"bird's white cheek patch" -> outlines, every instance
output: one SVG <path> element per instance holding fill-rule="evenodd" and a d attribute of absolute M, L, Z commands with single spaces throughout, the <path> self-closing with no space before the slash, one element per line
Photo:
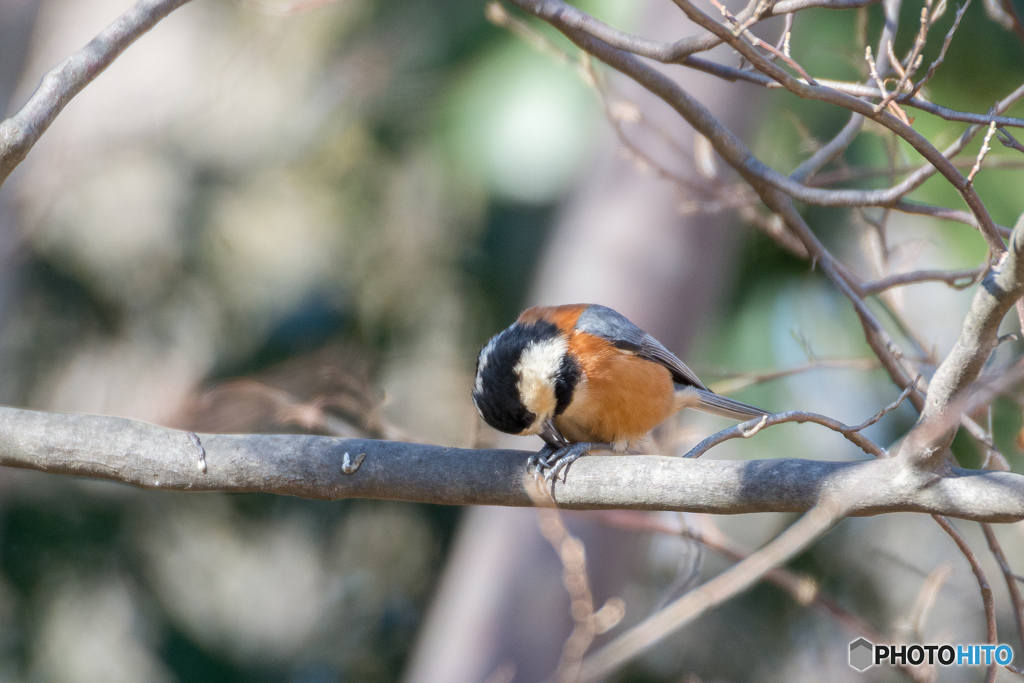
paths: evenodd
<path fill-rule="evenodd" d="M 567 349 L 567 341 L 562 336 L 550 339 L 533 342 L 524 349 L 515 370 L 519 378 L 517 386 L 522 402 L 526 408 L 537 416 L 533 424 L 523 434 L 537 434 L 545 421 L 553 415 L 556 407 L 554 384 L 564 355 Z"/>
<path fill-rule="evenodd" d="M 491 339 L 481 351 L 478 357 L 478 366 L 475 381 L 475 392 L 479 394 L 483 394 L 483 374 L 489 360 L 489 357 L 495 348 L 498 337 L 496 336 Z"/>

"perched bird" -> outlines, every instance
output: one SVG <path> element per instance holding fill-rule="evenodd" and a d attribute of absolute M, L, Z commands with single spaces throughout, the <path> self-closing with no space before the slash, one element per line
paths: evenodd
<path fill-rule="evenodd" d="M 739 420 L 767 415 L 767 411 L 712 393 L 684 363 L 651 336 L 611 308 L 590 304 L 537 306 L 524 311 L 515 323 L 489 340 L 479 353 L 473 395 L 474 404 L 482 418 L 493 428 L 515 435 L 539 435 L 547 445 L 529 461 L 550 479 L 581 456 L 592 450 L 609 450 L 623 454 L 638 446 L 651 430 L 680 409 L 691 408 Z"/>

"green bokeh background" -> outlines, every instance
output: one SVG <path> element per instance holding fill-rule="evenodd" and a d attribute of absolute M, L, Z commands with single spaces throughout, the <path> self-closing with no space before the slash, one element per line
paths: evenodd
<path fill-rule="evenodd" d="M 116 398 L 95 402 L 121 387 L 74 384 L 69 369 L 96 357 L 115 368 L 123 355 L 149 371 L 181 353 L 192 381 L 163 419 L 179 426 L 195 418 L 194 398 L 227 379 L 266 375 L 327 348 L 338 367 L 364 367 L 390 421 L 423 440 L 464 446 L 468 438 L 468 391 L 476 349 L 524 306 L 563 199 L 574 189 L 607 129 L 597 99 L 575 72 L 486 21 L 480 0 L 350 0 L 291 16 L 272 18 L 244 4 L 198 0 L 172 35 L 182 40 L 194 24 L 225 45 L 218 70 L 257 53 L 267 86 L 259 97 L 235 100 L 230 82 L 212 86 L 218 97 L 185 119 L 148 127 L 132 140 L 113 134 L 89 154 L 73 151 L 63 171 L 54 153 L 31 158 L 7 187 L 23 239 L 7 280 L 0 341 L 0 401 L 34 409 L 112 411 L 159 419 Z M 460 513 L 459 509 L 361 501 L 327 503 L 251 494 L 217 496 L 142 492 L 108 484 L 7 471 L 0 478 L 0 681 L 90 680 L 84 670 L 60 668 L 62 632 L 97 615 L 96 633 L 122 633 L 124 640 L 96 640 L 97 647 L 129 643 L 158 681 L 398 681 L 441 570 Z M 870 356 L 855 315 L 821 274 L 738 222 L 743 241 L 730 295 L 694 343 L 688 361 L 704 376 L 798 365 L 808 356 L 855 358 Z M 299 646 L 253 655 L 252 646 L 204 629 L 179 612 L 166 568 L 195 549 L 184 529 L 203 529 L 203 521 L 223 535 L 209 547 L 250 549 L 222 557 L 274 556 L 280 538 L 290 537 L 319 561 L 328 606 Z M 928 96 L 952 108 L 981 113 L 1024 81 L 1024 45 L 985 16 L 980 1 L 968 11 Z M 756 617 L 749 647 L 775 653 L 756 661 L 723 657 L 705 680 L 755 680 L 799 649 L 807 614 L 772 587 L 761 587 L 717 613 L 716 624 Z M 786 173 L 805 159 L 807 137 L 825 141 L 848 120 L 832 107 L 773 91 L 759 116 L 752 146 L 762 159 Z M 861 79 L 864 55 L 853 39 L 857 12 L 814 10 L 798 14 L 792 55 L 817 77 Z M 96 234 L 141 178 L 173 191 L 151 203 L 172 206 L 170 227 L 134 250 L 114 254 Z M 836 564 L 845 528 L 794 562 L 871 620 L 889 619 L 873 577 Z M 215 149 L 196 140 L 226 106 L 242 128 L 281 100 L 295 104 L 279 141 L 242 139 Z M 1019 169 L 985 169 L 975 183 L 997 223 L 1011 226 L 1024 208 L 1024 177 Z M 945 267 L 969 267 L 985 258 L 984 242 L 966 226 L 932 222 L 926 248 Z M 842 439 L 809 440 L 802 428 L 788 426 L 759 435 L 758 456 L 820 457 L 823 443 L 838 457 L 860 457 Z M 804 207 L 813 228 L 840 255 L 854 254 L 858 227 L 848 211 Z M 857 422 L 896 396 L 881 370 L 825 379 L 858 394 L 868 413 L 838 417 Z M 1001 398 L 993 411 L 995 441 L 1017 472 L 1024 469 L 1015 438 L 1021 427 L 1021 408 Z M 802 407 L 801 382 L 761 384 L 736 396 L 757 405 Z M 630 3 L 601 0 L 580 6 L 627 30 L 640 22 L 643 9 Z M 847 153 L 849 164 L 885 165 L 885 137 L 869 131 Z M 919 112 L 913 126 L 942 148 L 964 128 Z M 42 46 L 30 55 L 12 105 L 19 106 L 51 62 Z M 919 201 L 959 207 L 957 194 L 937 175 L 912 196 Z M 913 423 L 906 405 L 870 433 L 887 447 Z M 897 54 L 908 49 L 921 4 L 904 1 Z M 953 448 L 963 464 L 976 467 L 983 456 L 971 441 L 959 436 Z M 627 680 L 678 680 L 642 662 L 623 674 Z M 953 17 L 950 6 L 923 55 L 928 65 Z M 36 30 L 45 34 L 64 5 L 44 2 Z M 881 8 L 866 10 L 869 37 L 880 31 Z M 253 431 L 296 429 L 283 424 L 249 421 Z M 950 306 L 953 330 L 970 292 Z M 94 136 L 98 127 L 83 117 L 76 134 Z M 911 148 L 900 143 L 900 162 L 917 163 Z M 288 388 L 305 400 L 301 371 Z M 292 580 L 286 570 L 252 585 Z M 110 71 L 108 78 L 131 82 L 131 73 Z M 963 156 L 977 154 L 980 135 Z M 1014 157 L 997 145 L 991 156 Z M 103 382 L 100 369 L 83 376 Z"/>

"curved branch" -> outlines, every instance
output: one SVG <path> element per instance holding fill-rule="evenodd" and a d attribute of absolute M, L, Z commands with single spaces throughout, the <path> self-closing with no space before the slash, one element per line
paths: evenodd
<path fill-rule="evenodd" d="M 990 269 L 978 288 L 964 321 L 961 332 L 953 348 L 931 378 L 924 407 L 917 425 L 908 436 L 901 452 L 921 466 L 935 467 L 943 456 L 944 447 L 952 438 L 958 425 L 963 402 L 998 342 L 998 328 L 1004 316 L 1024 292 L 1024 225 L 1017 225 L 1010 238 L 1009 249 L 1001 260 Z"/>
<path fill-rule="evenodd" d="M 902 213 L 931 216 L 939 219 L 959 222 L 978 229 L 980 227 L 975 215 L 969 212 L 945 207 L 928 205 L 905 200 L 901 200 L 896 202 L 889 207 Z M 1012 229 L 1006 226 L 995 224 L 996 229 L 1000 236 L 1009 237 Z"/>
<path fill-rule="evenodd" d="M 708 50 L 725 41 L 710 31 L 669 43 L 636 36 L 608 25 L 589 14 L 561 0 L 541 0 L 525 10 L 550 23 L 585 32 L 612 47 L 665 64 L 677 64 L 701 70 L 731 81 L 741 80 L 772 88 L 786 87 L 766 74 L 736 68 L 692 56 L 697 52 Z M 913 94 L 901 93 L 893 97 L 894 102 L 923 110 L 947 120 L 986 125 L 994 121 L 1001 126 L 1024 127 L 1024 119 L 997 115 L 992 112 L 985 114 L 962 112 L 938 105 Z M 840 9 L 860 8 L 881 2 L 883 0 L 781 0 L 767 8 L 759 15 L 762 19 L 791 13 L 813 7 Z M 851 82 L 816 79 L 818 84 L 855 96 L 880 98 L 885 95 L 874 86 Z M 753 16 L 754 4 L 734 16 L 740 22 L 745 22 Z"/>
<path fill-rule="evenodd" d="M 902 165 L 894 168 L 889 166 L 879 167 L 854 167 L 842 168 L 817 174 L 807 183 L 812 186 L 825 186 L 843 182 L 856 181 L 875 178 L 888 177 L 894 174 L 898 176 L 907 174 L 918 170 L 919 166 Z M 1024 160 L 997 157 L 990 160 L 986 166 L 990 169 L 1024 169 Z M 956 159 L 951 162 L 959 168 L 970 168 L 975 160 Z"/>
<path fill-rule="evenodd" d="M 804 199 L 806 187 L 789 179 L 760 161 L 741 140 L 677 83 L 631 54 L 611 47 L 587 33 L 562 25 L 557 15 L 550 22 L 582 49 L 625 74 L 666 102 L 711 143 L 717 153 L 749 183 L 769 209 L 778 214 L 802 242 L 813 261 L 817 262 L 833 282 L 851 302 L 864 327 L 867 341 L 892 379 L 903 390 L 910 384 L 911 378 L 900 362 L 901 353 L 891 337 L 855 290 L 851 279 L 812 232 L 793 204 L 792 197 Z M 533 12 L 548 4 L 565 5 L 559 0 L 510 0 L 523 9 Z M 915 391 L 909 398 L 919 412 L 923 406 L 923 397 Z M 786 188 L 797 191 L 790 197 Z M 859 104 L 867 104 L 854 98 Z"/>
<path fill-rule="evenodd" d="M 911 127 L 885 111 L 875 112 L 872 104 L 820 84 L 811 84 L 801 81 L 776 65 L 768 61 L 751 45 L 732 33 L 729 29 L 699 10 L 688 0 L 673 0 L 690 19 L 719 36 L 751 62 L 758 70 L 776 80 L 791 92 L 802 98 L 822 101 L 837 105 L 870 118 L 889 129 L 907 142 L 942 174 L 959 193 L 980 223 L 980 230 L 993 253 L 1000 254 L 1006 250 L 986 208 L 971 185 L 940 151 L 935 148 L 926 138 Z M 804 200 L 794 189 L 801 193 L 806 186 L 793 182 L 794 188 L 785 187 L 775 179 L 766 175 L 767 180 L 796 199 Z"/>
<path fill-rule="evenodd" d="M 921 270 L 894 274 L 878 280 L 863 284 L 860 288 L 861 293 L 865 296 L 875 295 L 893 288 L 927 282 L 942 282 L 954 289 L 964 289 L 976 283 L 988 271 L 988 263 L 979 267 L 968 269 L 946 271 L 942 270 Z"/>
<path fill-rule="evenodd" d="M 368 498 L 457 505 L 534 506 L 525 484 L 527 452 L 506 450 L 469 450 L 409 443 L 301 435 L 198 435 L 198 448 L 190 433 L 120 418 L 48 413 L 0 407 L 0 465 L 117 481 L 143 488 L 182 491 L 264 492 L 316 499 Z M 565 482 L 556 483 L 554 499 L 562 508 L 672 510 L 729 514 L 765 511 L 804 512 L 816 506 L 824 496 L 854 495 L 849 515 L 862 516 L 901 511 L 934 513 L 976 521 L 1006 522 L 1024 519 L 1024 476 L 1006 472 L 953 469 L 945 478 L 907 468 L 900 458 L 851 462 L 834 462 L 787 459 L 739 461 L 710 461 L 652 456 L 591 456 L 574 462 Z"/>
<path fill-rule="evenodd" d="M 737 563 L 745 560 L 753 554 L 721 532 L 709 518 L 704 518 L 700 531 L 684 524 L 677 528 L 662 521 L 662 516 L 650 513 L 631 511 L 606 511 L 593 513 L 600 523 L 611 527 L 690 539 L 728 560 Z M 886 642 L 886 638 L 860 617 L 850 612 L 837 602 L 814 578 L 783 566 L 777 566 L 764 574 L 763 579 L 789 594 L 796 603 L 802 606 L 814 606 L 824 616 L 832 618 L 852 635 L 865 638 L 874 643 Z M 911 680 L 920 683 L 932 683 L 924 671 L 912 665 L 896 663 L 895 667 Z"/>
<path fill-rule="evenodd" d="M 859 432 L 877 419 L 855 427 L 847 425 L 839 421 L 820 414 L 800 411 L 789 411 L 756 418 L 720 431 L 708 437 L 695 446 L 682 457 L 689 458 L 698 458 L 715 446 L 726 441 L 739 438 L 745 439 L 750 438 L 765 428 L 785 423 L 812 423 L 821 425 L 838 433 L 869 455 L 879 458 L 890 457 L 881 448 Z M 878 417 L 896 407 L 916 386 L 916 382 L 905 390 L 896 403 L 884 410 Z"/>
<path fill-rule="evenodd" d="M 788 176 L 796 182 L 806 184 L 810 178 L 836 158 L 841 156 L 862 130 L 865 118 L 860 114 L 854 112 L 849 121 L 839 133 L 830 141 L 805 160 Z"/>
<path fill-rule="evenodd" d="M 968 543 L 948 520 L 939 515 L 932 515 L 939 525 L 953 540 L 968 562 L 977 580 L 982 599 L 986 622 L 986 642 L 994 646 L 998 643 L 997 622 L 996 617 L 995 604 L 991 587 L 977 557 Z M 997 665 L 994 660 L 987 665 L 986 683 L 994 683 L 997 675 Z"/>
<path fill-rule="evenodd" d="M 162 19 L 190 0 L 140 0 L 106 28 L 84 47 L 46 74 L 28 102 L 16 115 L 0 123 L 0 187 L 26 155 L 72 98 L 109 66 L 125 49 Z"/>
<path fill-rule="evenodd" d="M 744 150 L 742 167 L 730 162 L 739 171 L 755 174 L 763 181 L 799 201 L 825 206 L 889 205 L 915 189 L 937 170 L 954 186 L 977 219 L 980 231 L 995 254 L 1003 253 L 1005 248 L 990 215 L 973 188 L 947 158 L 917 131 L 886 112 L 874 112 L 871 103 L 832 88 L 824 81 L 812 85 L 795 77 L 766 59 L 752 46 L 731 33 L 729 29 L 706 15 L 686 0 L 674 0 L 691 20 L 714 33 L 738 51 L 768 78 L 802 98 L 824 101 L 863 115 L 890 129 L 914 147 L 930 164 L 889 190 L 823 190 L 809 187 L 778 172 Z M 509 0 L 513 4 L 553 25 L 579 47 L 626 74 L 663 98 L 698 130 L 702 128 L 684 109 L 693 110 L 696 102 L 673 81 L 660 72 L 639 61 L 633 51 L 616 47 L 590 31 L 589 16 L 561 0 Z M 947 152 L 958 153 L 963 147 L 955 143 Z M 971 136 L 976 132 L 972 126 L 960 139 Z M 877 89 L 873 89 L 874 96 L 881 96 Z M 993 113 L 1002 112 L 998 104 Z M 722 150 L 715 148 L 728 161 Z"/>
<path fill-rule="evenodd" d="M 1007 110 L 1008 106 L 998 105 L 986 114 L 960 111 L 903 93 L 894 97 L 892 101 L 898 104 L 915 108 L 934 115 L 946 121 L 967 123 L 986 126 L 994 121 L 999 126 L 1024 128 L 1024 118 L 1004 116 L 999 113 Z M 679 60 L 678 64 L 699 70 L 732 82 L 741 81 L 763 86 L 769 89 L 785 89 L 784 85 L 763 73 L 736 68 L 691 55 Z M 851 96 L 880 99 L 883 95 L 876 86 L 853 82 L 819 78 L 815 80 L 817 84 Z M 797 79 L 802 85 L 812 85 L 805 80 Z M 1019 99 L 1019 94 L 1013 100 Z M 945 155 L 950 156 L 948 150 Z"/>
<path fill-rule="evenodd" d="M 825 500 L 762 548 L 699 587 L 689 591 L 640 623 L 615 637 L 612 641 L 584 659 L 581 665 L 579 680 L 583 683 L 590 683 L 602 680 L 622 665 L 661 641 L 668 634 L 693 621 L 715 606 L 753 586 L 768 573 L 793 557 L 827 532 L 845 516 L 846 505 L 837 501 Z"/>
<path fill-rule="evenodd" d="M 639 37 L 606 24 L 587 13 L 568 3 L 539 3 L 537 16 L 547 21 L 557 20 L 570 28 L 584 31 L 613 47 L 664 63 L 685 63 L 688 57 L 695 53 L 709 50 L 723 43 L 723 39 L 706 30 L 699 35 L 687 37 L 671 43 Z M 866 7 L 878 3 L 883 0 L 783 0 L 767 7 L 755 0 L 735 16 L 737 20 L 744 23 L 752 20 L 756 23 L 761 20 L 814 7 L 837 9 L 848 9 Z"/>

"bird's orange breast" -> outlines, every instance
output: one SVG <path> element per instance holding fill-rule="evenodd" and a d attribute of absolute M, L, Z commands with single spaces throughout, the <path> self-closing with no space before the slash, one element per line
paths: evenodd
<path fill-rule="evenodd" d="M 569 441 L 613 443 L 617 450 L 626 450 L 629 442 L 643 437 L 674 412 L 674 387 L 670 371 L 663 366 L 612 346 L 607 340 L 589 334 L 576 332 L 569 337 L 568 350 L 578 361 L 586 378 L 577 385 L 570 406 L 555 419 L 555 425 Z"/>

